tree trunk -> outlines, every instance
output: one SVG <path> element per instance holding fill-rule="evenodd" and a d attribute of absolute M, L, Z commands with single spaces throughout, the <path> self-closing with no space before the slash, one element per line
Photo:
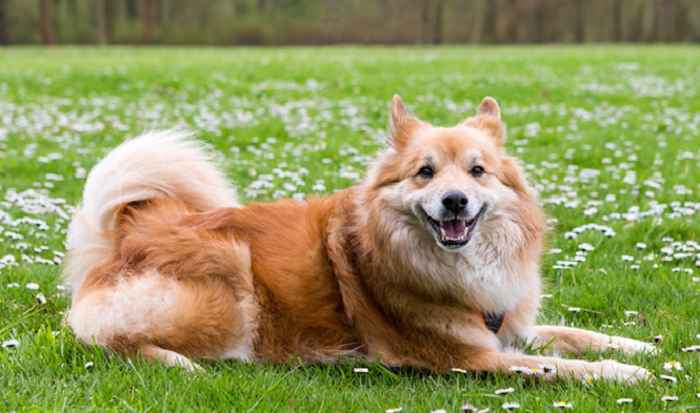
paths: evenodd
<path fill-rule="evenodd" d="M 657 19 L 656 0 L 646 0 L 644 6 L 643 20 L 642 33 L 643 41 L 649 42 L 658 40 L 657 35 Z"/>
<path fill-rule="evenodd" d="M 7 0 L 0 0 L 0 44 L 5 45 L 10 45 L 12 42 L 11 38 L 11 34 L 9 22 L 9 17 L 7 12 L 8 8 L 7 4 Z"/>
<path fill-rule="evenodd" d="M 130 20 L 136 20 L 138 17 L 138 11 L 137 0 L 125 0 L 125 6 L 127 18 Z"/>
<path fill-rule="evenodd" d="M 52 45 L 56 44 L 56 42 L 53 28 L 51 4 L 51 0 L 39 0 L 39 7 L 41 26 L 41 33 L 42 43 L 46 45 Z"/>
<path fill-rule="evenodd" d="M 97 4 L 97 24 L 99 40 L 99 45 L 108 45 L 107 20 L 107 11 L 105 1 L 107 0 L 96 0 Z"/>
<path fill-rule="evenodd" d="M 434 44 L 441 44 L 443 41 L 443 26 L 444 0 L 434 0 L 435 3 L 432 42 Z"/>
<path fill-rule="evenodd" d="M 572 0 L 574 5 L 573 15 L 574 39 L 574 43 L 584 43 L 586 39 L 585 36 L 585 19 L 584 14 L 585 8 L 583 4 L 584 0 Z"/>
<path fill-rule="evenodd" d="M 476 0 L 474 8 L 474 18 L 472 26 L 471 39 L 471 43 L 478 44 L 482 43 L 483 39 L 484 27 L 485 29 L 487 15 L 486 10 L 486 0 Z"/>
<path fill-rule="evenodd" d="M 144 0 L 143 17 L 143 43 L 148 44 L 153 44 L 154 38 L 155 14 L 155 0 Z"/>

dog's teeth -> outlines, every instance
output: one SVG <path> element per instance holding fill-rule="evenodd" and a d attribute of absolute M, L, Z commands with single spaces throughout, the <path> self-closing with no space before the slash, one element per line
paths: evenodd
<path fill-rule="evenodd" d="M 464 231 L 462 235 L 462 239 L 463 238 L 467 236 L 469 230 L 468 227 L 465 227 Z"/>
<path fill-rule="evenodd" d="M 447 239 L 448 238 L 446 233 L 444 229 L 442 228 L 440 228 L 441 237 L 444 239 Z"/>

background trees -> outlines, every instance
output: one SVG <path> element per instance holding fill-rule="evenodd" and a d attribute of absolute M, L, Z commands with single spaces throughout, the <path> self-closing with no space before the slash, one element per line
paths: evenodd
<path fill-rule="evenodd" d="M 700 42 L 700 1 L 696 0 L 197 0 L 0 0 L 0 44 L 52 43 L 234 44 L 408 43 L 412 44 L 473 43 Z"/>

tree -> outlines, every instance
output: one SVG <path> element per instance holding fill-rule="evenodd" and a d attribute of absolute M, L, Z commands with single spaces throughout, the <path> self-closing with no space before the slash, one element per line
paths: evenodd
<path fill-rule="evenodd" d="M 438 44 L 442 42 L 443 26 L 443 12 L 444 0 L 423 0 L 423 14 L 422 12 L 423 28 L 422 39 L 423 43 L 427 43 Z"/>
<path fill-rule="evenodd" d="M 0 44 L 7 45 L 12 44 L 10 29 L 8 11 L 7 0 L 0 0 Z"/>
<path fill-rule="evenodd" d="M 56 42 L 53 28 L 52 15 L 52 9 L 50 0 L 38 0 L 39 4 L 40 19 L 41 25 L 41 31 L 42 43 L 46 45 L 52 45 L 56 44 Z"/>
<path fill-rule="evenodd" d="M 99 39 L 99 44 L 104 45 L 108 44 L 107 21 L 107 10 L 105 2 L 107 0 L 97 0 L 97 23 Z"/>
<path fill-rule="evenodd" d="M 148 44 L 152 44 L 154 41 L 155 12 L 155 0 L 144 0 L 143 17 L 144 26 L 143 27 L 143 43 Z"/>

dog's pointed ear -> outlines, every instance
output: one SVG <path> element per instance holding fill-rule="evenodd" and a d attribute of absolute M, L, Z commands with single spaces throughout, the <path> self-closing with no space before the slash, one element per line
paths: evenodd
<path fill-rule="evenodd" d="M 400 96 L 397 94 L 392 98 L 391 117 L 391 144 L 394 148 L 399 149 L 404 146 L 410 139 L 414 131 L 421 123 L 418 119 L 408 113 Z"/>
<path fill-rule="evenodd" d="M 465 125 L 479 129 L 494 137 L 499 145 L 502 145 L 506 140 L 505 128 L 501 122 L 500 109 L 496 100 L 490 97 L 485 97 L 478 108 L 476 116 L 467 119 L 464 123 Z"/>

